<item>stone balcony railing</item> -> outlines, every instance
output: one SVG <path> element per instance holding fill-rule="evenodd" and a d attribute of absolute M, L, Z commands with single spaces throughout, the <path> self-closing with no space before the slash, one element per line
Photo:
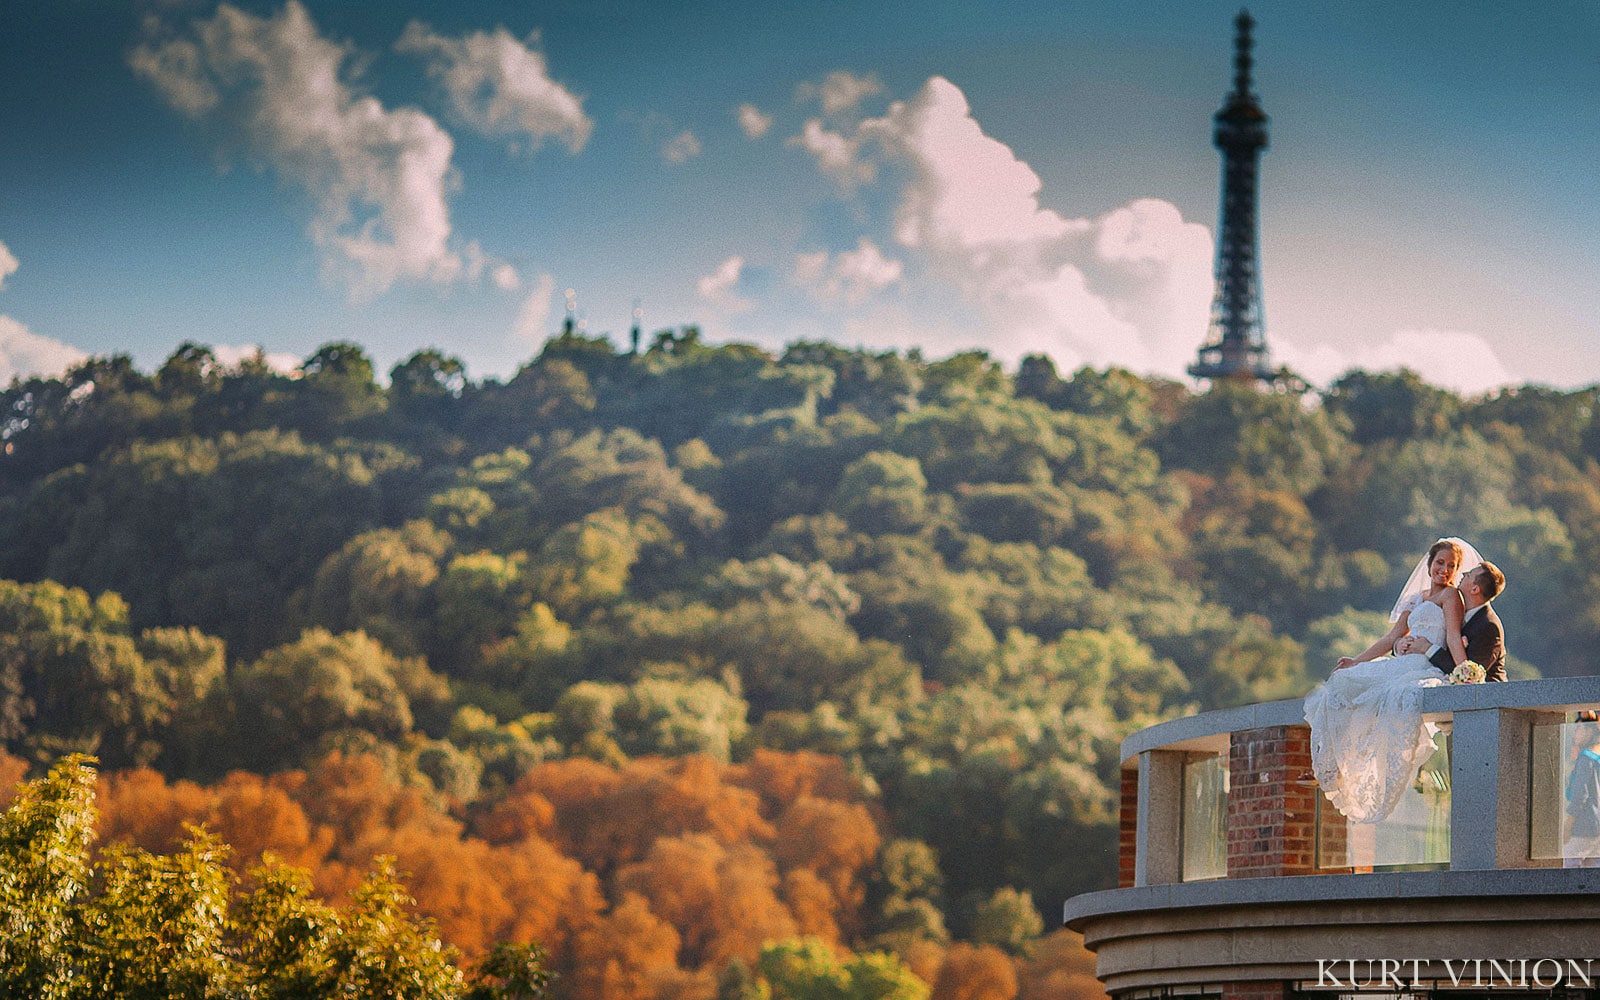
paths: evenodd
<path fill-rule="evenodd" d="M 1437 687 L 1423 691 L 1424 716 L 1438 727 L 1438 753 L 1424 768 L 1410 801 L 1383 825 L 1349 825 L 1304 776 L 1310 770 L 1309 737 L 1299 700 L 1249 706 L 1174 720 L 1137 732 L 1123 742 L 1119 888 L 1075 897 L 1066 903 L 1065 919 L 1097 951 L 1098 973 L 1112 993 L 1219 991 L 1230 996 L 1276 995 L 1315 975 L 1317 959 L 1376 957 L 1442 959 L 1463 955 L 1535 954 L 1600 960 L 1600 918 L 1600 869 L 1590 847 L 1573 847 L 1564 792 L 1577 750 L 1600 734 L 1580 713 L 1600 709 L 1600 678 L 1561 678 L 1511 683 Z"/>

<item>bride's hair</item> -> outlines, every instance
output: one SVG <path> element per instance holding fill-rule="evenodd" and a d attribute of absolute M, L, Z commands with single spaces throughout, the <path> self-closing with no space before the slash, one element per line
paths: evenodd
<path fill-rule="evenodd" d="M 1426 565 L 1430 565 L 1440 551 L 1449 550 L 1453 552 L 1457 561 L 1457 577 L 1459 577 L 1460 569 L 1465 557 L 1463 547 L 1453 539 L 1441 538 L 1429 548 L 1426 559 Z"/>

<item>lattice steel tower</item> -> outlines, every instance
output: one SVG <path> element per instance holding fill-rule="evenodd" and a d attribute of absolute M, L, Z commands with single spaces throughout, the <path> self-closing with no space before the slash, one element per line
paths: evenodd
<path fill-rule="evenodd" d="M 1268 118 L 1251 89 L 1251 32 L 1254 22 L 1246 9 L 1237 16 L 1233 88 L 1215 117 L 1214 143 L 1222 155 L 1221 205 L 1215 268 L 1216 287 L 1207 339 L 1187 372 L 1198 379 L 1231 378 L 1275 382 L 1279 376 L 1270 366 L 1264 338 L 1262 301 L 1258 254 L 1258 181 L 1260 152 L 1268 146 Z"/>

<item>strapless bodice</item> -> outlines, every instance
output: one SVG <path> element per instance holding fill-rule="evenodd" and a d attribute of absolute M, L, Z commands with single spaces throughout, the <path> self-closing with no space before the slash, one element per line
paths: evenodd
<path fill-rule="evenodd" d="M 1413 601 L 1408 622 L 1408 627 L 1410 634 L 1424 638 L 1433 645 L 1444 645 L 1445 623 L 1443 608 L 1419 596 Z"/>

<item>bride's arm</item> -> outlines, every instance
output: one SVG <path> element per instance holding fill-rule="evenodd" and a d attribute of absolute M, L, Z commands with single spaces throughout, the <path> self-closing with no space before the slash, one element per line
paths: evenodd
<path fill-rule="evenodd" d="M 1408 632 L 1409 609 L 1402 613 L 1388 633 L 1356 657 L 1342 657 L 1337 661 L 1335 669 L 1342 669 L 1361 662 L 1367 662 L 1379 657 L 1391 654 L 1397 641 Z M 1458 611 L 1457 637 L 1459 641 L 1459 622 L 1460 612 Z"/>
<path fill-rule="evenodd" d="M 1468 659 L 1462 634 L 1462 627 L 1464 619 L 1464 603 L 1458 590 L 1452 590 L 1445 600 L 1443 607 L 1445 618 L 1445 639 L 1454 663 L 1459 665 Z"/>

